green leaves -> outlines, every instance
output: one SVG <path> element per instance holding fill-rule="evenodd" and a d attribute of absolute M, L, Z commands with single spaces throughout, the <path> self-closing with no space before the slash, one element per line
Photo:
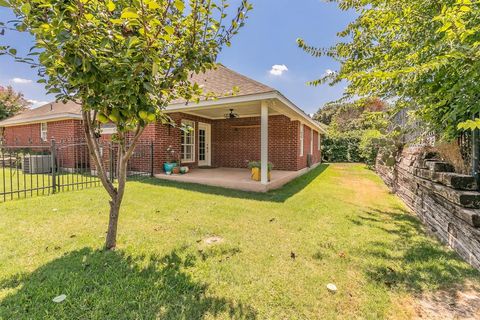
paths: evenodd
<path fill-rule="evenodd" d="M 149 1 L 147 5 L 150 10 L 155 10 L 160 8 L 160 5 L 154 0 L 150 1 Z"/>
<path fill-rule="evenodd" d="M 116 6 L 114 2 L 113 1 L 109 1 L 107 4 L 107 8 L 109 12 L 111 12 L 115 10 Z"/>
<path fill-rule="evenodd" d="M 28 3 L 23 4 L 21 7 L 21 12 L 25 14 L 26 15 L 28 15 L 29 14 L 31 10 L 31 6 L 30 3 L 26 2 Z"/>
<path fill-rule="evenodd" d="M 175 8 L 181 12 L 185 9 L 185 5 L 183 0 L 175 0 L 174 3 Z"/>
<path fill-rule="evenodd" d="M 171 26 L 165 26 L 164 29 L 167 34 L 172 35 L 174 34 L 174 28 Z"/>
<path fill-rule="evenodd" d="M 480 118 L 476 118 L 475 120 L 469 120 L 462 122 L 458 124 L 458 129 L 463 130 L 472 130 L 480 129 Z"/>
<path fill-rule="evenodd" d="M 300 39 L 296 42 L 305 51 L 315 57 L 324 56 L 332 57 L 342 65 L 337 74 L 311 82 L 315 85 L 327 82 L 332 85 L 347 79 L 349 84 L 346 90 L 346 98 L 372 96 L 378 96 L 395 101 L 397 109 L 409 109 L 413 117 L 425 123 L 418 130 L 433 130 L 447 137 L 454 137 L 462 127 L 457 125 L 480 113 L 480 101 L 476 84 L 480 83 L 480 62 L 478 52 L 480 45 L 480 2 L 469 0 L 426 0 L 410 1 L 396 0 L 378 1 L 334 0 L 344 10 L 353 9 L 357 11 L 359 17 L 339 34 L 345 39 L 331 48 L 317 48 Z"/>
<path fill-rule="evenodd" d="M 133 8 L 128 7 L 123 10 L 120 18 L 123 19 L 136 19 L 140 16 L 136 13 L 138 12 Z"/>
<path fill-rule="evenodd" d="M 8 1 L 6 0 L 0 0 L 0 7 L 8 7 L 10 6 Z"/>
<path fill-rule="evenodd" d="M 25 30 L 32 33 L 36 41 L 31 54 L 38 55 L 39 73 L 46 76 L 41 81 L 45 83 L 46 90 L 61 100 L 81 100 L 85 110 L 97 111 L 100 121 L 110 121 L 115 123 L 119 133 L 135 130 L 136 125 L 144 126 L 158 117 L 162 118 L 162 109 L 175 99 L 199 100 L 200 89 L 188 81 L 191 73 L 204 71 L 215 67 L 214 62 L 223 45 L 227 44 L 247 18 L 243 12 L 248 12 L 248 3 L 244 0 L 231 20 L 236 22 L 226 26 L 218 19 L 214 18 L 217 12 L 224 12 L 229 3 L 223 0 L 199 2 L 195 12 L 186 9 L 186 1 L 147 0 L 143 1 L 117 0 L 81 0 L 82 10 L 61 0 L 42 1 L 16 0 L 13 9 Z M 2 53 L 17 56 L 16 50 L 6 46 L 0 48 Z"/>

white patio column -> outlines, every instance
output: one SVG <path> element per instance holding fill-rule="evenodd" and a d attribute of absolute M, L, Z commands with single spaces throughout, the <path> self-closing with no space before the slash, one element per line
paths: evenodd
<path fill-rule="evenodd" d="M 261 104 L 261 183 L 265 185 L 268 184 L 268 118 L 269 114 L 267 101 L 262 101 Z"/>

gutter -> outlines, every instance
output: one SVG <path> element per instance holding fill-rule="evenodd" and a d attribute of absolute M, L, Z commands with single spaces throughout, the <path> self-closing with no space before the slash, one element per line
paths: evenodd
<path fill-rule="evenodd" d="M 11 127 L 21 125 L 31 124 L 41 122 L 49 122 L 57 120 L 71 120 L 69 119 L 78 120 L 82 120 L 82 116 L 80 114 L 70 113 L 61 113 L 53 115 L 43 115 L 29 118 L 21 119 L 15 120 L 17 119 L 7 119 L 0 122 L 0 127 Z"/>

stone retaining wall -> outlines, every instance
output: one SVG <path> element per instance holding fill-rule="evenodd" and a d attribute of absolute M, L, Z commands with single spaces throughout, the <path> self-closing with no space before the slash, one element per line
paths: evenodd
<path fill-rule="evenodd" d="M 425 225 L 428 232 L 435 235 L 443 242 L 447 244 L 475 268 L 480 269 L 480 194 L 477 190 L 477 186 L 474 177 L 454 173 L 452 167 L 448 164 L 434 159 L 427 159 L 433 155 L 421 148 L 405 148 L 397 158 L 395 166 L 386 166 L 377 161 L 376 170 L 388 186 L 415 212 Z"/>

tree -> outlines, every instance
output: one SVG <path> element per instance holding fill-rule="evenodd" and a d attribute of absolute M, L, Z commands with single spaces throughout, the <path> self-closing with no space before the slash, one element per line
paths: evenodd
<path fill-rule="evenodd" d="M 426 122 L 429 126 L 428 130 L 434 130 L 449 138 L 457 134 L 458 125 L 478 116 L 480 109 L 480 102 L 478 90 L 480 59 L 480 0 L 420 0 L 416 1 L 394 0 L 329 0 L 338 3 L 342 10 L 352 9 L 357 11 L 359 17 L 338 35 L 346 39 L 330 48 L 315 48 L 299 38 L 298 45 L 313 56 L 330 56 L 340 62 L 341 66 L 338 71 L 311 83 L 315 85 L 327 82 L 333 84 L 346 79 L 349 83 L 346 93 L 347 97 L 375 95 L 395 102 L 397 109 L 408 108 L 416 111 L 416 115 Z M 480 121 L 471 121 L 468 125 L 480 124 Z"/>
<path fill-rule="evenodd" d="M 203 93 L 199 85 L 190 83 L 189 78 L 192 73 L 199 73 L 215 67 L 215 59 L 224 45 L 230 45 L 231 39 L 244 24 L 247 12 L 252 8 L 247 0 L 242 0 L 231 21 L 226 24 L 228 4 L 226 0 L 70 0 L 0 0 L 12 8 L 17 17 L 10 28 L 32 33 L 36 40 L 30 56 L 38 56 L 38 65 L 32 57 L 18 57 L 15 48 L 3 46 L 4 54 L 15 56 L 17 60 L 35 65 L 49 93 L 56 94 L 57 100 L 72 100 L 82 104 L 82 113 L 87 144 L 102 183 L 110 197 L 109 225 L 105 245 L 107 249 L 115 249 L 119 213 L 125 190 L 127 163 L 145 127 L 155 121 L 169 122 L 163 110 L 171 101 L 179 97 L 198 100 Z M 113 141 L 118 144 L 117 185 L 107 174 L 101 159 L 100 147 L 97 138 L 100 122 L 113 122 L 118 130 Z"/>
<path fill-rule="evenodd" d="M 11 86 L 4 87 L 0 86 L 0 120 L 10 117 L 28 108 L 30 104 L 29 102 L 25 100 L 23 94 L 15 91 L 13 89 Z"/>
<path fill-rule="evenodd" d="M 374 98 L 360 99 L 354 102 L 347 102 L 331 103 L 320 109 L 315 115 L 316 120 L 328 125 L 328 133 L 323 145 L 322 153 L 325 160 L 333 162 L 355 162 L 364 161 L 371 166 L 372 160 L 376 154 L 375 146 L 376 140 L 380 138 L 384 135 L 388 125 L 389 107 L 385 102 L 375 96 Z"/>

